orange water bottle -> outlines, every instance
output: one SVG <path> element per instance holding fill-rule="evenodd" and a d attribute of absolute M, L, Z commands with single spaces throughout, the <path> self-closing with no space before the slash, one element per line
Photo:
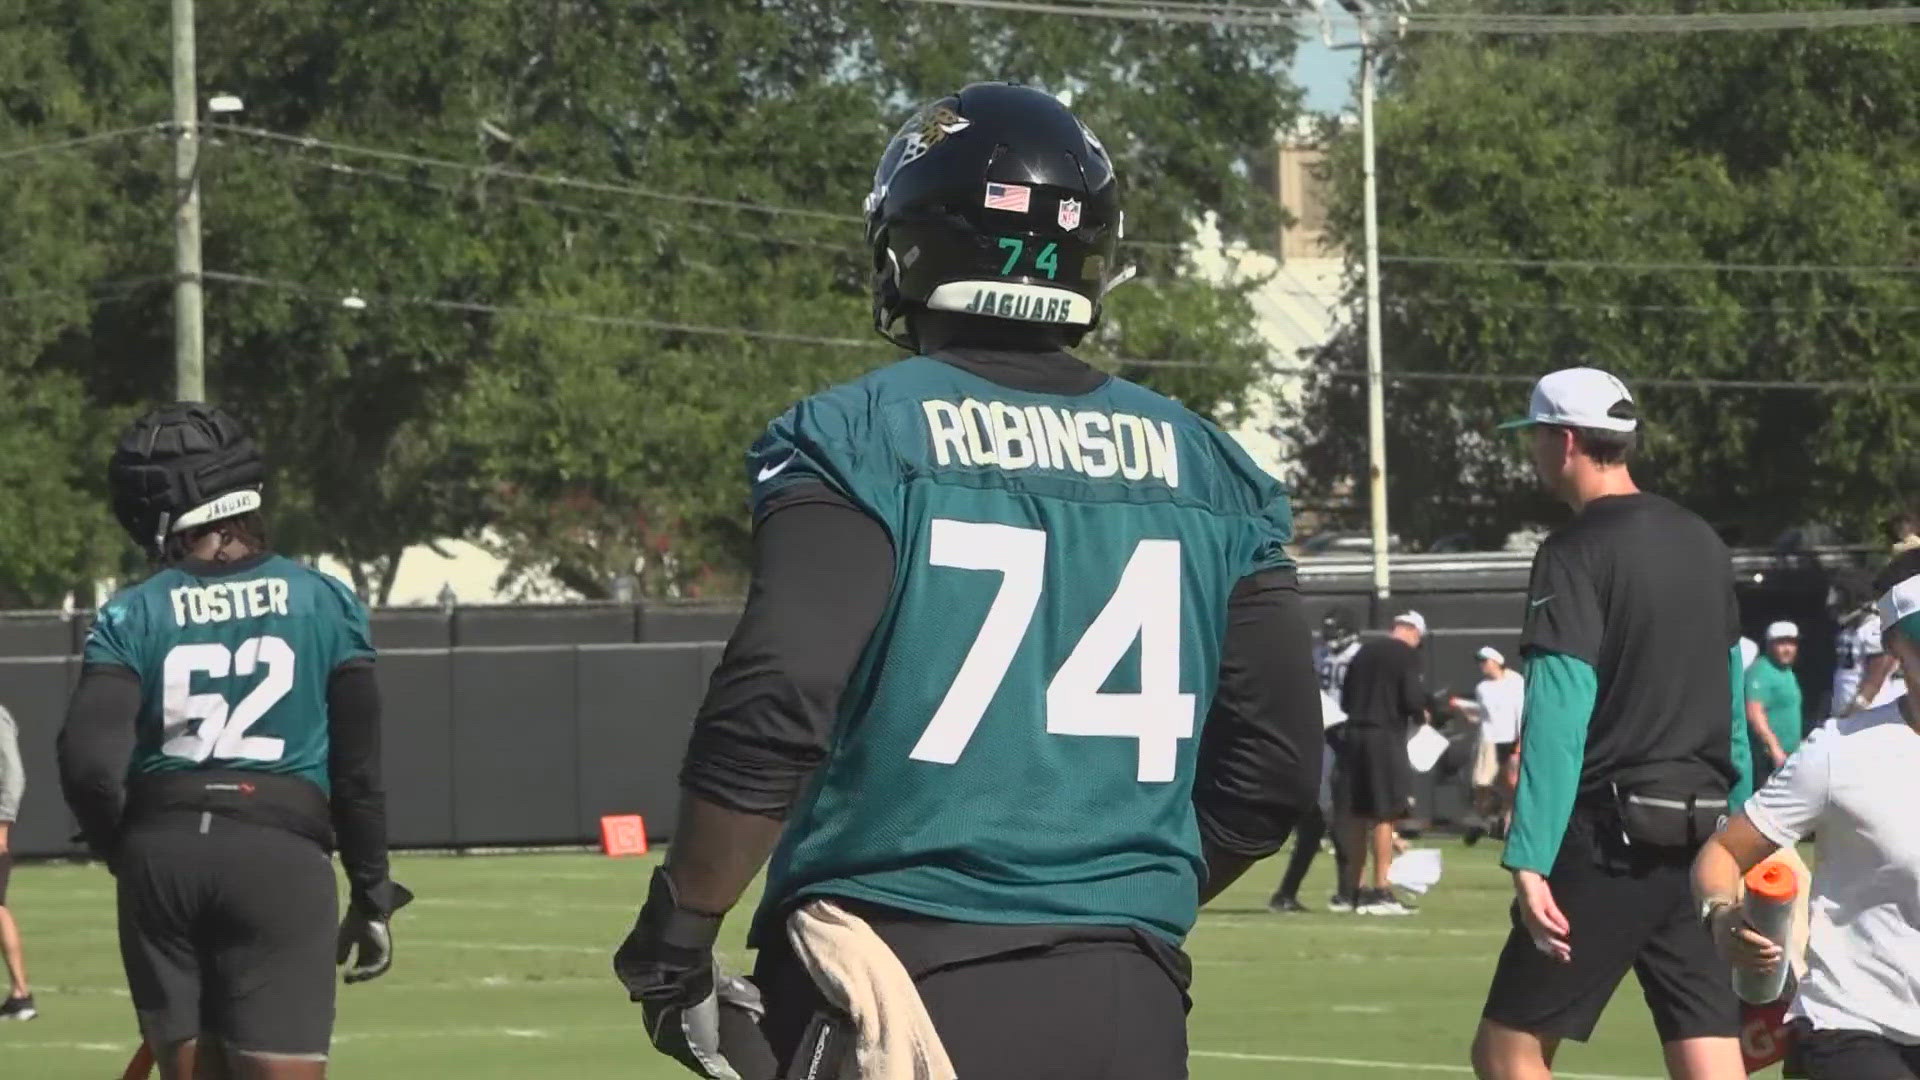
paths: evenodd
<path fill-rule="evenodd" d="M 1793 950 L 1793 908 L 1799 885 L 1793 870 L 1783 863 L 1769 860 L 1754 867 L 1745 877 L 1746 894 L 1743 908 L 1747 927 L 1776 944 L 1781 949 L 1781 958 L 1772 968 L 1762 971 L 1736 967 L 1733 972 L 1733 987 L 1739 997 L 1750 1004 L 1763 1005 L 1777 1001 L 1786 992 Z"/>

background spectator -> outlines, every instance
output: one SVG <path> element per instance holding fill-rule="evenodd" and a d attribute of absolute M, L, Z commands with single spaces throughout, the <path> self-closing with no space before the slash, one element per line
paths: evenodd
<path fill-rule="evenodd" d="M 1313 807 L 1304 812 L 1294 827 L 1292 852 L 1277 891 L 1269 901 L 1268 908 L 1277 913 L 1302 913 L 1310 910 L 1298 900 L 1298 892 L 1329 830 L 1328 822 L 1332 812 L 1331 782 L 1335 759 L 1331 749 L 1340 737 L 1346 718 L 1338 703 L 1348 668 L 1361 648 L 1357 622 L 1349 610 L 1341 608 L 1328 612 L 1321 622 L 1320 638 L 1315 651 L 1315 663 L 1320 682 L 1323 725 L 1330 752 L 1323 754 L 1321 796 Z M 1345 880 L 1348 855 L 1337 830 L 1333 830 L 1337 883 Z M 1352 911 L 1351 895 L 1337 892 L 1330 900 L 1331 910 Z"/>
<path fill-rule="evenodd" d="M 1344 733 L 1336 741 L 1335 799 L 1341 843 L 1351 855 L 1340 882 L 1340 896 L 1351 898 L 1355 912 L 1378 915 L 1404 915 L 1412 910 L 1393 895 L 1387 874 L 1394 854 L 1395 823 L 1411 813 L 1412 767 L 1407 750 L 1408 728 L 1426 717 L 1426 692 L 1417 651 L 1426 632 L 1425 618 L 1415 610 L 1396 616 L 1388 636 L 1361 645 L 1346 675 L 1340 704 L 1347 717 Z M 1371 886 L 1361 887 L 1369 854 L 1372 859 Z"/>
<path fill-rule="evenodd" d="M 10 981 L 10 993 L 0 1008 L 0 1020 L 31 1020 L 38 1014 L 31 994 L 20 935 L 7 901 L 7 890 L 12 864 L 10 841 L 11 825 L 16 819 L 25 788 L 25 775 L 17 740 L 17 729 L 12 717 L 4 707 L 0 707 L 0 953 L 3 953 Z"/>
<path fill-rule="evenodd" d="M 1453 698 L 1454 707 L 1479 727 L 1472 777 L 1474 811 L 1480 819 L 1469 827 L 1464 839 L 1471 846 L 1490 831 L 1504 840 L 1511 790 L 1506 779 L 1520 737 L 1526 687 L 1521 676 L 1507 667 L 1505 656 L 1492 646 L 1483 646 L 1476 653 L 1482 679 L 1476 686 L 1473 700 Z"/>
<path fill-rule="evenodd" d="M 1802 692 L 1792 669 L 1798 657 L 1799 631 L 1795 623 L 1777 620 L 1766 629 L 1766 652 L 1748 667 L 1745 678 L 1746 714 L 1750 728 L 1754 783 L 1761 784 L 1800 746 L 1802 731 Z"/>

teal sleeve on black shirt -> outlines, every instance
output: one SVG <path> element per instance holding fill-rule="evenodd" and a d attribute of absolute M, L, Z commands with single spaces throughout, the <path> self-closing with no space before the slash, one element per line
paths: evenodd
<path fill-rule="evenodd" d="M 1546 875 L 1552 871 L 1577 795 L 1583 767 L 1587 730 L 1597 699 L 1598 679 L 1593 667 L 1581 660 L 1558 652 L 1535 651 L 1528 657 L 1520 777 L 1502 865 L 1511 870 L 1527 869 Z"/>
<path fill-rule="evenodd" d="M 1731 754 L 1736 774 L 1729 796 L 1729 807 L 1736 812 L 1753 793 L 1753 764 L 1749 738 L 1749 726 L 1746 715 L 1745 680 L 1740 650 L 1737 644 L 1729 650 L 1729 676 L 1731 685 L 1732 717 Z"/>

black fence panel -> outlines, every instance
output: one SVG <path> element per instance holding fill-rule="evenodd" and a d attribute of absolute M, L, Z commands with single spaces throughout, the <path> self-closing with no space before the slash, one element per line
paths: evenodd
<path fill-rule="evenodd" d="M 396 847 L 446 847 L 593 842 L 603 813 L 643 813 L 654 841 L 670 838 L 676 824 L 677 770 L 692 718 L 740 610 L 735 605 L 704 605 L 382 609 L 373 615 L 386 717 L 385 758 L 391 836 Z M 1344 607 L 1370 635 L 1408 607 L 1421 611 L 1431 630 L 1423 654 L 1429 686 L 1468 697 L 1479 678 L 1474 652 L 1490 644 L 1519 666 L 1518 633 L 1524 610 L 1524 567 L 1497 575 L 1409 577 L 1389 601 L 1375 601 L 1362 574 L 1304 581 L 1304 601 L 1315 626 L 1325 611 Z M 70 854 L 73 826 L 59 795 L 53 748 L 90 616 L 35 613 L 0 615 L 0 699 L 19 723 L 29 779 L 25 807 L 11 839 L 20 855 Z M 1825 715 L 1836 625 L 1826 609 L 1827 576 L 1816 569 L 1744 571 L 1739 587 L 1743 627 L 1757 641 L 1773 619 L 1793 619 L 1802 629 L 1801 677 L 1811 724 Z M 1465 778 L 1429 773 L 1415 786 L 1423 818 L 1458 822 L 1465 804 Z"/>
<path fill-rule="evenodd" d="M 637 634 L 637 608 L 630 605 L 599 605 L 557 606 L 518 605 L 514 606 L 464 606 L 453 610 L 453 643 L 457 648 L 570 644 L 633 644 Z"/>
<path fill-rule="evenodd" d="M 572 842 L 579 840 L 575 792 L 579 764 L 574 647 L 542 649 L 459 649 L 452 658 L 454 844 L 462 846 Z"/>
<path fill-rule="evenodd" d="M 454 743 L 452 654 L 444 650 L 400 650 L 383 653 L 376 665 L 382 696 L 383 779 L 386 783 L 390 842 L 397 847 L 430 847 L 450 844 L 455 834 L 453 750 Z"/>
<path fill-rule="evenodd" d="M 636 813 L 643 815 L 650 840 L 671 836 L 677 822 L 678 769 L 694 715 L 704 691 L 704 646 L 582 647 L 577 655 L 580 770 L 577 788 L 577 827 L 582 837 L 597 837 L 601 815 Z"/>
<path fill-rule="evenodd" d="M 703 642 L 725 641 L 730 635 L 741 614 L 741 609 L 733 604 L 695 607 L 657 607 L 643 610 L 640 621 L 640 640 L 647 643 Z"/>
<path fill-rule="evenodd" d="M 59 656 L 67 654 L 73 641 L 71 620 L 50 612 L 30 612 L 18 614 L 0 614 L 0 657 L 41 656 Z"/>
<path fill-rule="evenodd" d="M 453 645 L 451 616 L 443 610 L 431 608 L 388 608 L 372 611 L 370 619 L 373 642 L 379 650 L 406 649 L 444 649 Z"/>
<path fill-rule="evenodd" d="M 22 855 L 57 854 L 79 850 L 70 840 L 78 826 L 67 811 L 60 792 L 55 748 L 77 662 L 62 658 L 0 659 L 0 703 L 11 713 L 19 732 L 19 746 L 27 781 L 18 819 L 10 831 L 10 849 Z"/>

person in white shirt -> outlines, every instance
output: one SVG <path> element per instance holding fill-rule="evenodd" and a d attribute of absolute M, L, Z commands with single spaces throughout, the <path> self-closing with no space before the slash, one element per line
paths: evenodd
<path fill-rule="evenodd" d="M 1484 646 L 1475 653 L 1483 679 L 1476 686 L 1474 700 L 1453 699 L 1454 708 L 1478 726 L 1478 741 L 1472 776 L 1474 810 L 1481 821 L 1470 827 L 1464 837 L 1470 846 L 1492 831 L 1503 839 L 1511 792 L 1507 778 L 1519 742 L 1526 687 L 1522 676 L 1506 667 L 1504 656 L 1492 646 Z"/>
<path fill-rule="evenodd" d="M 1811 834 L 1817 839 L 1806 975 L 1789 1010 L 1798 1032 L 1800 1066 L 1811 1080 L 1913 1080 L 1920 1075 L 1920 816 L 1914 813 L 1913 778 L 1920 774 L 1920 711 L 1909 696 L 1838 719 L 1809 738 L 1758 794 L 1702 850 L 1694 868 L 1694 886 L 1708 930 L 1732 964 L 1763 971 L 1786 961 L 1779 946 L 1749 929 L 1738 895 L 1740 876 L 1770 855 Z M 1884 644 L 1910 677 L 1920 677 L 1920 549 L 1897 557 L 1875 582 Z"/>
<path fill-rule="evenodd" d="M 1883 648 L 1881 619 L 1870 605 L 1856 610 L 1843 619 L 1836 641 L 1836 659 L 1829 716 L 1844 717 L 1885 704 L 1905 694 L 1906 685 L 1891 656 Z"/>
<path fill-rule="evenodd" d="M 0 706 L 0 954 L 10 981 L 10 991 L 0 1003 L 0 1020 L 30 1020 L 39 1015 L 28 982 L 18 927 L 7 905 L 7 888 L 11 870 L 10 831 L 18 812 L 25 788 L 25 776 L 17 740 L 17 726 L 5 708 Z"/>

